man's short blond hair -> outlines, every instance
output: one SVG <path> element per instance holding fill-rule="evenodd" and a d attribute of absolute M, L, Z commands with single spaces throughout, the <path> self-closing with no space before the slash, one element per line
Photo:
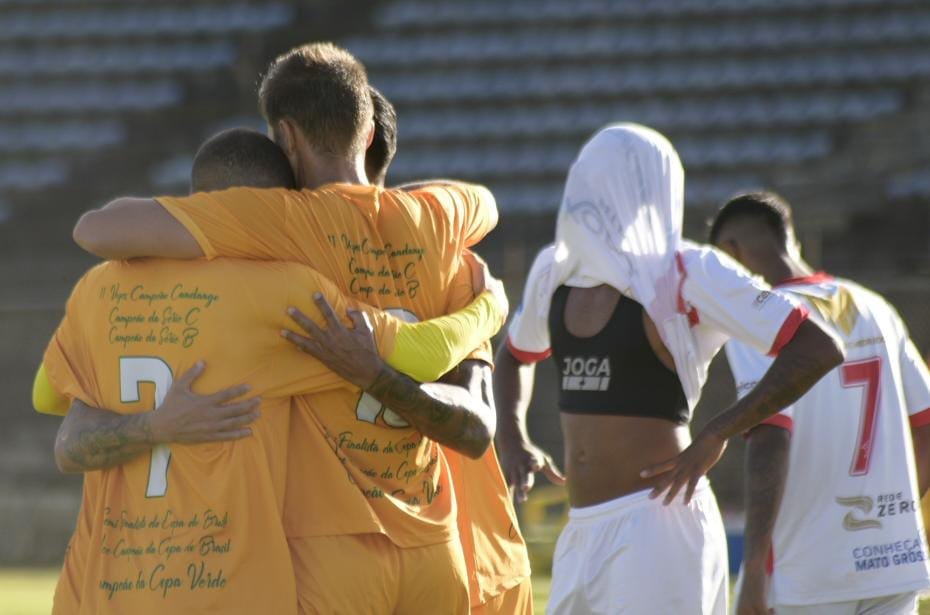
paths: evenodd
<path fill-rule="evenodd" d="M 372 102 L 365 68 L 351 53 L 331 43 L 322 42 L 298 46 L 279 56 L 271 63 L 260 85 L 259 100 L 261 111 L 266 121 L 274 128 L 280 119 L 289 118 L 296 122 L 312 146 L 322 153 L 335 157 L 352 158 L 365 149 L 372 120 Z"/>

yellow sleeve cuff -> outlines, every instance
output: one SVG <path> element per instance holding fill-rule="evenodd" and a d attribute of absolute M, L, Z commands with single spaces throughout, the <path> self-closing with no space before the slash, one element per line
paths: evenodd
<path fill-rule="evenodd" d="M 503 325 L 505 317 L 498 303 L 489 291 L 484 291 L 463 309 L 448 315 L 418 323 L 402 323 L 398 331 L 393 350 L 387 358 L 387 364 L 421 382 L 435 381 L 460 363 L 484 342 L 497 333 Z"/>
<path fill-rule="evenodd" d="M 68 412 L 71 403 L 68 398 L 60 394 L 55 390 L 50 381 L 46 372 L 44 362 L 39 367 L 34 380 L 33 388 L 32 401 L 34 409 L 39 413 L 63 416 Z"/>

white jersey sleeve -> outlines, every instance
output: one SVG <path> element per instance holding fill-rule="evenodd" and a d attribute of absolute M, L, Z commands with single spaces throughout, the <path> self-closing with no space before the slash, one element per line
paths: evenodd
<path fill-rule="evenodd" d="M 541 250 L 534 261 L 526 282 L 521 303 L 512 318 L 508 328 L 507 345 L 512 355 L 522 363 L 534 363 L 549 357 L 551 353 L 548 325 L 548 312 L 551 299 L 549 278 L 554 260 L 555 247 L 551 244 Z"/>
<path fill-rule="evenodd" d="M 679 294 L 680 309 L 688 314 L 692 324 L 708 326 L 765 354 L 774 355 L 792 338 L 800 325 L 809 313 L 795 298 L 774 291 L 760 278 L 752 276 L 738 263 L 722 252 L 710 247 L 689 251 L 687 258 L 680 258 L 678 263 L 682 278 Z"/>
<path fill-rule="evenodd" d="M 738 399 L 742 398 L 757 385 L 774 361 L 773 357 L 761 354 L 738 340 L 731 340 L 725 344 L 726 355 L 733 377 Z M 794 405 L 784 408 L 778 413 L 763 420 L 760 424 L 774 425 L 791 431 L 793 427 L 793 419 Z"/>

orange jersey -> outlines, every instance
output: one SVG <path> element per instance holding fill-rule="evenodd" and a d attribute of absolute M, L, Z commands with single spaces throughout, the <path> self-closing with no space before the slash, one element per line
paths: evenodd
<path fill-rule="evenodd" d="M 480 459 L 473 460 L 447 447 L 442 447 L 449 463 L 457 505 L 457 524 L 468 573 L 470 601 L 473 608 L 490 600 L 517 586 L 530 576 L 530 564 L 526 546 L 520 531 L 513 504 L 493 444 Z M 464 270 L 458 276 L 450 298 L 449 311 L 455 311 L 468 304 L 474 296 L 472 285 L 465 280 Z M 493 364 L 491 344 L 486 342 L 469 357 Z"/>
<path fill-rule="evenodd" d="M 462 251 L 482 239 L 498 221 L 493 198 L 484 188 L 452 184 L 409 193 L 366 186 L 331 184 L 314 191 L 238 189 L 158 200 L 190 231 L 208 257 L 225 256 L 285 260 L 311 264 L 351 296 L 409 318 L 426 319 L 447 313 L 451 284 L 462 262 Z M 455 505 L 447 463 L 441 449 L 396 414 L 360 392 L 331 391 L 302 396 L 293 418 L 285 525 L 288 536 L 302 537 L 360 533 L 384 533 L 399 547 L 435 545 L 455 538 Z M 331 451 L 323 458 L 319 449 Z"/>
<path fill-rule="evenodd" d="M 208 365 L 197 388 L 210 391 L 246 381 L 263 399 L 260 418 L 252 425 L 253 435 L 235 442 L 161 446 L 118 467 L 85 473 L 84 498 L 56 595 L 56 613 L 222 613 L 296 612 L 294 577 L 282 522 L 286 483 L 291 395 L 344 389 L 349 385 L 278 335 L 289 322 L 284 310 L 291 304 L 311 315 L 319 315 L 310 297 L 320 289 L 340 314 L 349 306 L 330 282 L 304 266 L 221 259 L 210 262 L 141 261 L 108 263 L 94 268 L 77 283 L 43 361 L 54 388 L 69 397 L 129 415 L 159 406 L 174 378 L 202 358 Z M 381 312 L 372 314 L 381 353 L 389 354 L 399 323 Z"/>

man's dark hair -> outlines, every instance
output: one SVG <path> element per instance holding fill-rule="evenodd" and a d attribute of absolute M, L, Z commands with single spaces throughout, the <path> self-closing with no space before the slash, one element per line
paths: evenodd
<path fill-rule="evenodd" d="M 313 147 L 323 154 L 335 157 L 351 157 L 365 150 L 372 114 L 372 105 L 366 70 L 349 52 L 330 43 L 313 43 L 294 48 L 278 57 L 270 65 L 259 88 L 260 109 L 266 121 L 274 129 L 281 119 L 290 118 L 298 125 Z"/>
<path fill-rule="evenodd" d="M 389 166 L 396 152 L 397 146 L 397 115 L 395 109 L 391 103 L 382 93 L 372 86 L 369 87 L 373 105 L 374 131 L 373 139 L 366 152 L 365 164 L 368 180 L 374 184 L 383 184 Z"/>
<path fill-rule="evenodd" d="M 789 237 L 794 235 L 792 212 L 790 207 L 786 200 L 776 193 L 768 191 L 759 191 L 741 194 L 732 198 L 719 209 L 712 222 L 709 233 L 709 242 L 715 246 L 721 231 L 725 224 L 739 218 L 750 217 L 761 219 L 766 224 L 781 243 L 787 245 Z"/>
<path fill-rule="evenodd" d="M 296 185 L 290 164 L 285 154 L 273 141 L 263 134 L 254 130 L 242 128 L 234 128 L 218 133 L 210 138 L 199 148 L 193 163 L 191 173 L 191 192 L 223 190 L 231 187 L 240 186 L 260 188 L 283 188 L 294 189 Z"/>

